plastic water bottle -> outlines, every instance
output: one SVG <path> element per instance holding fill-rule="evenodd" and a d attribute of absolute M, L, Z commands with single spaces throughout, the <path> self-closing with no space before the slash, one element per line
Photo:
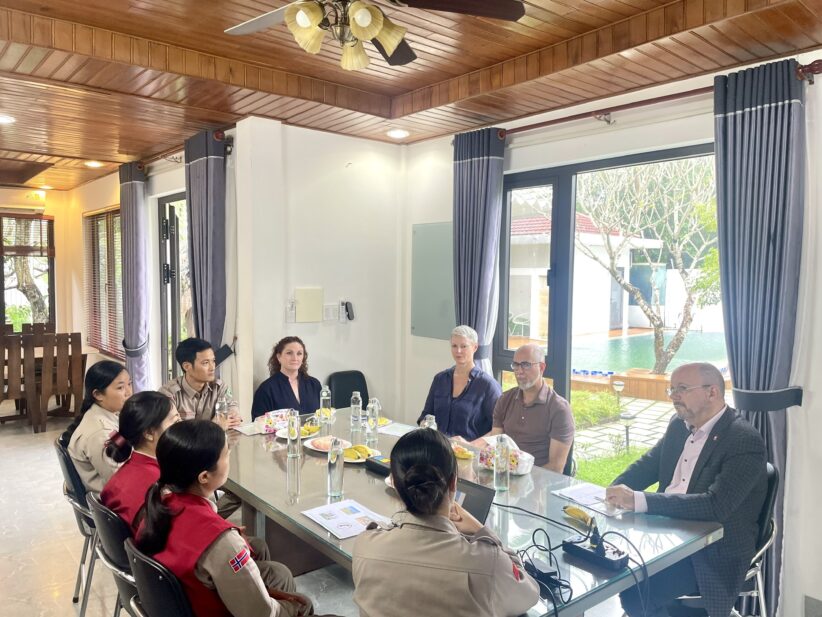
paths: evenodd
<path fill-rule="evenodd" d="M 288 500 L 291 505 L 298 503 L 301 491 L 301 476 L 300 461 L 294 458 L 287 459 L 287 476 L 286 480 Z"/>
<path fill-rule="evenodd" d="M 326 410 L 330 410 L 331 406 L 331 393 L 330 389 L 327 385 L 323 385 L 320 395 L 320 409 L 324 411 Z"/>
<path fill-rule="evenodd" d="M 221 395 L 218 399 L 215 405 L 215 419 L 219 424 L 225 428 L 227 423 L 228 415 L 228 404 L 225 395 Z"/>
<path fill-rule="evenodd" d="M 510 449 L 508 443 L 503 435 L 498 435 L 497 438 L 494 453 L 494 489 L 497 491 L 508 491 L 510 482 L 510 470 L 509 466 L 510 460 Z"/>
<path fill-rule="evenodd" d="M 367 407 L 366 412 L 365 432 L 366 436 L 366 444 L 376 443 L 378 434 L 379 410 L 378 404 L 373 403 L 375 399 L 371 399 Z"/>
<path fill-rule="evenodd" d="M 295 458 L 301 456 L 301 432 L 300 419 L 298 411 L 294 409 L 289 410 L 287 429 L 287 458 Z"/>
<path fill-rule="evenodd" d="M 431 414 L 427 414 L 421 423 L 420 428 L 429 428 L 435 430 L 439 429 L 438 428 L 435 416 Z"/>
<path fill-rule="evenodd" d="M 328 453 L 328 496 L 335 498 L 341 497 L 343 492 L 344 455 L 341 440 L 334 438 Z"/>
<path fill-rule="evenodd" d="M 351 415 L 351 423 L 352 427 L 361 425 L 362 419 L 362 399 L 359 391 L 353 391 L 350 401 Z"/>

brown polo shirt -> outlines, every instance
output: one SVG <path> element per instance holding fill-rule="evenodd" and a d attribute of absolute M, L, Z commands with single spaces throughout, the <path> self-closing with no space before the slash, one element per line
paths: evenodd
<path fill-rule="evenodd" d="M 493 428 L 500 428 L 517 443 L 520 449 L 533 455 L 537 466 L 543 466 L 549 462 L 550 439 L 555 439 L 569 445 L 573 442 L 575 429 L 573 417 L 569 403 L 544 383 L 538 396 L 532 404 L 524 406 L 521 389 L 517 387 L 505 392 L 496 403 L 493 414 Z"/>

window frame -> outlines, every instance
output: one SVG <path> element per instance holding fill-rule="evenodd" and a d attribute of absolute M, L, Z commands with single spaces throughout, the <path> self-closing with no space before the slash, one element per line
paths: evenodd
<path fill-rule="evenodd" d="M 175 347 L 179 343 L 180 321 L 180 295 L 179 236 L 178 217 L 167 207 L 172 203 L 187 200 L 187 191 L 183 191 L 158 198 L 158 218 L 160 226 L 159 241 L 159 268 L 161 319 L 161 369 L 164 382 L 182 375 L 182 370 L 174 358 Z"/>
<path fill-rule="evenodd" d="M 56 312 L 55 304 L 56 300 L 55 285 L 55 257 L 54 228 L 54 217 L 38 213 L 20 212 L 20 213 L 5 211 L 0 214 L 1 219 L 22 219 L 47 221 L 47 240 L 46 255 L 48 266 L 48 274 L 49 278 L 48 287 L 49 316 L 46 322 L 47 330 L 54 331 L 56 322 L 55 316 Z M 7 249 L 33 249 L 24 245 L 7 247 L 0 241 L 0 263 L 4 263 L 5 257 L 44 256 L 38 254 L 37 250 L 10 251 Z M 0 295 L 0 310 L 5 318 L 6 305 L 5 292 Z M 0 229 L 4 226 L 0 219 Z"/>
<path fill-rule="evenodd" d="M 99 269 L 101 250 L 96 234 L 87 232 L 88 226 L 93 225 L 100 220 L 104 221 L 106 238 L 106 276 L 115 286 L 115 299 L 114 312 L 116 316 L 116 297 L 122 298 L 123 289 L 122 272 L 122 217 L 120 205 L 116 205 L 105 209 L 87 213 L 84 217 L 84 236 L 91 241 L 91 246 L 85 246 L 88 269 L 90 265 L 92 272 L 86 271 L 85 276 L 91 276 Z M 106 326 L 108 340 L 115 344 L 107 346 L 92 338 L 92 323 L 98 322 L 102 325 L 99 299 L 104 295 L 108 297 L 107 291 L 101 294 L 100 279 L 96 276 L 90 281 L 85 281 L 86 307 L 86 341 L 98 350 L 100 354 L 125 362 L 125 351 L 122 344 L 123 338 L 118 334 L 118 321 L 108 319 Z M 120 260 L 121 268 L 121 277 L 118 282 L 116 275 L 116 261 L 114 235 L 114 217 L 119 217 L 120 224 L 121 250 Z M 121 329 L 125 325 L 120 323 Z"/>
<path fill-rule="evenodd" d="M 515 352 L 506 348 L 507 338 L 508 276 L 510 269 L 510 252 L 511 190 L 553 184 L 550 261 L 547 265 L 547 284 L 549 288 L 548 317 L 548 347 L 544 377 L 552 378 L 554 391 L 567 399 L 570 395 L 573 300 L 573 284 L 575 241 L 576 179 L 578 174 L 607 169 L 653 163 L 715 154 L 715 143 L 706 143 L 611 157 L 535 170 L 505 174 L 503 181 L 503 205 L 499 249 L 499 296 L 497 324 L 493 342 L 492 364 L 495 376 L 501 383 L 502 371 L 509 370 Z"/>

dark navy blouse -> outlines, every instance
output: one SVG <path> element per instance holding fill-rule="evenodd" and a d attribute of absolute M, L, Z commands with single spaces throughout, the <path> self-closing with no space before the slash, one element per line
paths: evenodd
<path fill-rule="evenodd" d="M 320 406 L 320 400 L 321 384 L 315 377 L 299 375 L 299 384 L 298 388 L 300 401 L 297 400 L 291 387 L 287 376 L 279 372 L 262 382 L 255 392 L 252 407 L 252 418 L 259 417 L 269 411 L 280 409 L 298 409 L 301 414 L 308 413 L 314 413 Z"/>
<path fill-rule="evenodd" d="M 433 414 L 436 418 L 438 430 L 449 436 L 459 435 L 470 441 L 489 432 L 492 427 L 493 408 L 501 395 L 500 385 L 489 375 L 476 366 L 470 371 L 468 384 L 461 394 L 455 398 L 452 397 L 454 366 L 437 374 L 434 378 L 423 410 L 419 418 L 418 423 L 428 414 Z"/>

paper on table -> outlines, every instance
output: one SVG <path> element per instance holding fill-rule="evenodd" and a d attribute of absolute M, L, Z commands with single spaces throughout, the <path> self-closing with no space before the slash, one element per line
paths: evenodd
<path fill-rule="evenodd" d="M 380 433 L 393 436 L 400 437 L 413 430 L 418 427 L 409 425 L 395 422 L 387 426 L 379 428 L 378 431 Z"/>
<path fill-rule="evenodd" d="M 251 436 L 264 433 L 264 431 L 261 424 L 253 422 L 235 427 L 233 429 L 247 436 Z"/>
<path fill-rule="evenodd" d="M 605 488 L 597 485 L 586 483 L 581 483 L 562 489 L 552 491 L 552 493 L 558 496 L 575 502 L 607 516 L 616 516 L 626 511 L 623 509 L 607 503 L 606 498 Z"/>
<path fill-rule="evenodd" d="M 372 522 L 389 524 L 388 519 L 369 510 L 354 500 L 348 499 L 325 505 L 301 512 L 319 524 L 339 539 L 345 539 L 359 535 Z"/>

